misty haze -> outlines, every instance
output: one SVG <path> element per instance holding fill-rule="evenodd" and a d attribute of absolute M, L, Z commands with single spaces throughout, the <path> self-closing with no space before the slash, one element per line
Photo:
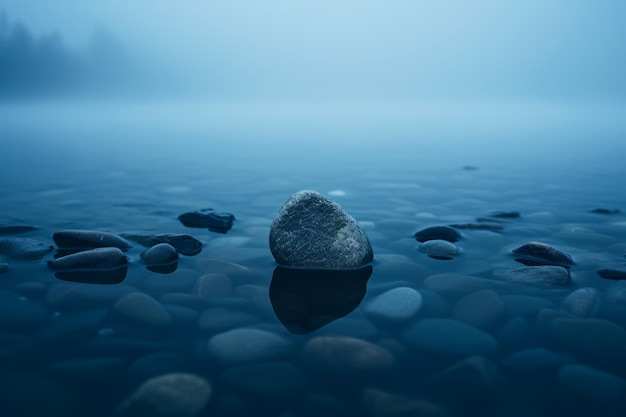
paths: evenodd
<path fill-rule="evenodd" d="M 614 0 L 593 4 L 581 1 L 329 1 L 170 2 L 160 1 L 0 0 L 0 416 L 343 416 L 397 417 L 622 416 L 626 405 L 626 198 L 624 190 L 626 143 L 625 2 Z"/>

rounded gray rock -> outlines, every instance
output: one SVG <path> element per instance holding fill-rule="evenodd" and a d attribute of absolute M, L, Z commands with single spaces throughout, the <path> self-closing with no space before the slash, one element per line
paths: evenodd
<path fill-rule="evenodd" d="M 409 319 L 415 316 L 419 311 L 422 305 L 422 296 L 417 290 L 407 287 L 398 287 L 385 292 L 373 298 L 363 306 L 364 312 L 370 316 L 376 318 L 390 320 L 396 320 L 400 321 Z"/>
<path fill-rule="evenodd" d="M 423 319 L 418 321 L 405 330 L 403 334 L 403 339 L 409 344 L 418 348 L 431 352 L 452 355 L 468 355 L 495 353 L 499 348 L 498 343 L 491 335 L 475 327 L 454 320 L 441 318 L 436 318 L 432 319 Z"/>
<path fill-rule="evenodd" d="M 543 265 L 541 266 L 530 266 L 512 269 L 494 271 L 494 275 L 508 281 L 522 284 L 526 284 L 549 288 L 566 286 L 569 282 L 571 278 L 569 271 L 565 268 L 560 266 Z"/>
<path fill-rule="evenodd" d="M 83 249 L 105 247 L 115 247 L 125 251 L 131 248 L 131 244 L 121 237 L 112 233 L 106 232 L 87 230 L 64 230 L 53 233 L 53 239 L 60 248 L 73 249 Z"/>
<path fill-rule="evenodd" d="M 346 212 L 336 203 L 318 192 L 310 190 L 304 190 L 296 193 L 290 197 L 277 214 L 271 226 L 269 237 L 270 249 L 277 263 L 282 265 L 315 268 L 327 268 L 332 269 L 355 268 L 363 265 L 373 260 L 373 251 L 367 235 L 355 219 Z"/>
<path fill-rule="evenodd" d="M 429 240 L 419 245 L 419 251 L 433 258 L 443 260 L 448 260 L 453 259 L 453 257 L 459 254 L 460 250 L 457 246 L 450 242 L 446 240 L 438 239 L 433 240 Z"/>
<path fill-rule="evenodd" d="M 569 294 L 563 301 L 563 310 L 580 317 L 594 317 L 600 310 L 602 303 L 602 298 L 600 292 L 594 288 L 581 288 Z"/>
<path fill-rule="evenodd" d="M 69 270 L 84 271 L 111 270 L 126 266 L 128 262 L 127 258 L 120 249 L 113 247 L 107 247 L 88 250 L 64 256 L 47 262 L 48 267 L 53 270 L 67 271 Z"/>
<path fill-rule="evenodd" d="M 571 267 L 574 263 L 573 257 L 547 244 L 539 242 L 529 242 L 511 251 L 519 261 L 527 265 L 553 265 L 565 267 Z"/>
<path fill-rule="evenodd" d="M 178 253 L 175 248 L 171 245 L 167 243 L 159 243 L 147 249 L 140 255 L 143 262 L 149 265 L 165 265 L 170 264 L 176 262 L 179 258 Z"/>
<path fill-rule="evenodd" d="M 150 379 L 144 383 L 120 406 L 119 411 L 121 415 L 142 415 L 184 417 L 191 417 L 199 415 L 206 406 L 210 398 L 212 391 L 210 383 L 205 379 L 195 375 L 186 373 L 172 373 Z"/>

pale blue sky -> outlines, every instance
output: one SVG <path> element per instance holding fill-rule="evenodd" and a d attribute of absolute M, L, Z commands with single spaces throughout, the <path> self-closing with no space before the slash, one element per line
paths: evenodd
<path fill-rule="evenodd" d="M 626 0 L 439 1 L 303 0 L 226 1 L 102 0 L 0 0 L 0 11 L 5 11 L 10 21 L 21 21 L 38 36 L 58 30 L 69 48 L 85 49 L 92 31 L 102 27 L 114 34 L 134 54 L 150 62 L 152 71 L 170 74 L 173 83 L 184 80 L 196 90 L 220 96 L 275 98 L 318 98 L 418 99 L 422 98 L 604 100 L 626 98 L 626 55 L 623 50 L 626 39 Z"/>

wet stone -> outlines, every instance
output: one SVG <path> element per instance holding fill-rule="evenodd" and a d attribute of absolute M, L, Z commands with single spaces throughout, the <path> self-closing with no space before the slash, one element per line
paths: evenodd
<path fill-rule="evenodd" d="M 507 281 L 547 288 L 562 287 L 566 286 L 570 281 L 570 273 L 566 268 L 559 266 L 546 266 L 530 266 L 513 269 L 499 270 L 494 271 L 494 275 Z"/>
<path fill-rule="evenodd" d="M 227 233 L 232 227 L 235 217 L 234 215 L 229 213 L 217 212 L 211 208 L 207 208 L 181 214 L 178 218 L 179 220 L 184 226 L 192 228 L 206 228 L 212 232 L 223 233 Z"/>
<path fill-rule="evenodd" d="M 400 287 L 385 292 L 373 298 L 363 306 L 363 311 L 369 316 L 376 319 L 400 321 L 411 319 L 419 312 L 422 305 L 422 296 L 417 290 L 406 287 Z"/>
<path fill-rule="evenodd" d="M 602 303 L 602 298 L 600 292 L 593 288 L 581 288 L 569 294 L 563 301 L 562 306 L 563 310 L 576 316 L 583 317 L 595 317 L 600 310 Z"/>
<path fill-rule="evenodd" d="M 301 355 L 308 367 L 314 372 L 318 373 L 331 374 L 337 377 L 350 377 L 356 375 L 369 376 L 373 374 L 388 371 L 396 365 L 396 359 L 387 349 L 358 338 L 335 335 L 323 335 L 314 337 L 307 342 L 302 349 Z"/>
<path fill-rule="evenodd" d="M 511 251 L 513 255 L 516 256 L 516 260 L 528 266 L 539 265 L 551 265 L 560 266 L 568 268 L 574 264 L 573 258 L 569 255 L 547 244 L 539 242 L 529 242 Z"/>
<path fill-rule="evenodd" d="M 623 403 L 624 396 L 626 395 L 626 383 L 623 378 L 596 368 L 581 364 L 570 364 L 562 367 L 558 373 L 558 380 L 561 385 L 569 390 L 575 395 L 579 395 L 596 402 L 604 405 L 609 404 Z"/>
<path fill-rule="evenodd" d="M 140 256 L 143 262 L 148 265 L 165 265 L 173 263 L 178 261 L 178 253 L 174 247 L 169 244 L 165 243 L 160 243 L 149 248 L 142 252 Z"/>
<path fill-rule="evenodd" d="M 427 241 L 419 245 L 419 251 L 427 255 L 432 258 L 442 260 L 450 260 L 459 254 L 460 250 L 457 246 L 450 242 L 446 240 L 437 239 Z"/>
<path fill-rule="evenodd" d="M 270 249 L 277 263 L 287 266 L 295 266 L 313 268 L 325 268 L 332 269 L 355 268 L 363 265 L 373 260 L 373 252 L 369 240 L 364 231 L 354 218 L 335 202 L 319 193 L 311 190 L 304 190 L 296 193 L 290 197 L 277 214 L 270 229 L 269 241 Z"/>
<path fill-rule="evenodd" d="M 158 417 L 193 417 L 199 415 L 207 405 L 212 393 L 212 387 L 206 379 L 189 373 L 172 373 L 152 378 L 143 383 L 129 398 L 120 405 L 118 412 L 124 416 L 131 416 L 148 415 Z"/>
<path fill-rule="evenodd" d="M 481 290 L 466 296 L 457 302 L 454 308 L 452 317 L 456 320 L 480 328 L 488 328 L 494 326 L 500 319 L 504 311 L 504 303 L 498 294 L 491 290 Z"/>
<path fill-rule="evenodd" d="M 617 280 L 626 280 L 626 262 L 616 262 L 604 264 L 596 271 L 599 276 L 606 279 Z"/>
<path fill-rule="evenodd" d="M 204 297 L 231 297 L 233 294 L 232 282 L 228 276 L 224 274 L 204 274 L 198 278 L 192 290 L 192 294 Z"/>
<path fill-rule="evenodd" d="M 218 334 L 209 339 L 207 346 L 209 353 L 219 361 L 225 363 L 251 362 L 254 361 L 271 360 L 283 357 L 292 351 L 293 343 L 289 340 L 273 332 L 258 329 L 248 328 L 239 328 Z"/>
<path fill-rule="evenodd" d="M 88 230 L 64 230 L 53 233 L 53 239 L 60 249 L 87 249 L 107 247 L 114 247 L 124 251 L 130 249 L 132 245 L 121 237 L 113 233 Z"/>
<path fill-rule="evenodd" d="M 409 416 L 432 417 L 450 417 L 446 409 L 439 405 L 431 402 L 410 397 L 373 388 L 366 388 L 363 392 L 361 399 L 363 406 L 369 413 L 373 417 L 394 417 Z"/>
<path fill-rule="evenodd" d="M 488 216 L 497 218 L 508 219 L 520 218 L 521 216 L 520 212 L 516 211 L 493 211 L 495 212 L 491 212 Z"/>
<path fill-rule="evenodd" d="M 498 232 L 504 230 L 504 225 L 497 223 L 487 223 L 482 222 L 478 223 L 471 223 L 455 224 L 451 224 L 450 227 L 457 229 L 464 230 L 485 231 L 489 231 Z"/>
<path fill-rule="evenodd" d="M 425 242 L 431 240 L 443 240 L 454 243 L 461 239 L 461 234 L 456 230 L 451 227 L 445 226 L 432 226 L 421 230 L 415 233 L 414 237 L 420 242 Z"/>
<path fill-rule="evenodd" d="M 10 268 L 9 264 L 5 263 L 0 263 L 0 274 L 3 274 L 9 271 Z"/>
<path fill-rule="evenodd" d="M 0 223 L 0 235 L 7 235 L 24 233 L 32 231 L 38 230 L 38 228 L 31 226 L 27 225 L 23 225 L 11 224 Z"/>
<path fill-rule="evenodd" d="M 272 401 L 277 401 L 295 398 L 304 396 L 308 392 L 309 379 L 307 375 L 301 370 L 289 363 L 283 362 L 269 362 L 265 363 L 245 364 L 229 368 L 221 374 L 220 379 L 223 383 L 254 395 L 257 395 Z"/>
<path fill-rule="evenodd" d="M 502 360 L 502 366 L 508 370 L 521 374 L 526 374 L 529 376 L 541 372 L 556 372 L 557 369 L 566 364 L 574 361 L 573 357 L 569 355 L 554 352 L 546 348 L 540 347 L 527 349 L 515 352 L 509 355 Z"/>
<path fill-rule="evenodd" d="M 25 260 L 36 260 L 42 258 L 54 249 L 52 246 L 37 240 L 29 238 L 2 238 L 0 241 L 0 255 L 10 259 Z"/>
<path fill-rule="evenodd" d="M 185 234 L 161 234 L 157 235 L 149 234 L 123 234 L 120 236 L 146 247 L 151 247 L 161 243 L 166 243 L 175 248 L 178 253 L 187 256 L 193 256 L 199 254 L 202 250 L 203 243 L 192 236 Z"/>
<path fill-rule="evenodd" d="M 402 337 L 409 344 L 418 348 L 434 353 L 446 355 L 469 355 L 495 353 L 498 349 L 498 344 L 492 336 L 482 330 L 455 320 L 438 318 L 419 320 L 404 331 Z"/>
<path fill-rule="evenodd" d="M 112 306 L 112 312 L 116 317 L 124 322 L 130 322 L 134 324 L 158 327 L 167 326 L 171 324 L 171 317 L 165 308 L 158 302 L 151 297 L 141 292 L 134 292 L 124 296 Z"/>
<path fill-rule="evenodd" d="M 56 271 L 103 271 L 112 270 L 125 267 L 129 261 L 120 249 L 112 247 L 99 248 L 87 250 L 61 257 L 47 262 L 49 268 Z"/>

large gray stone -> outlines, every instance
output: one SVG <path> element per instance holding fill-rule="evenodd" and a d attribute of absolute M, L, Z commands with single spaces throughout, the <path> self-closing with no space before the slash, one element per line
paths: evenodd
<path fill-rule="evenodd" d="M 87 250 L 72 254 L 48 261 L 47 264 L 50 269 L 57 271 L 102 271 L 118 269 L 127 265 L 128 261 L 125 255 L 120 249 L 113 247 L 106 247 Z"/>
<path fill-rule="evenodd" d="M 354 218 L 344 211 L 337 203 L 317 192 L 310 190 L 305 190 L 296 193 L 290 197 L 277 214 L 270 229 L 269 240 L 270 249 L 274 257 L 279 264 L 290 266 L 337 269 L 359 267 L 373 260 L 373 253 L 371 245 L 364 231 Z"/>
<path fill-rule="evenodd" d="M 494 271 L 494 275 L 507 281 L 523 284 L 531 285 L 548 288 L 563 287 L 569 283 L 571 277 L 569 271 L 565 268 L 560 266 L 546 265 L 540 266 L 530 266 L 512 269 L 498 270 Z"/>
<path fill-rule="evenodd" d="M 55 242 L 60 248 L 75 249 L 84 249 L 104 247 L 115 247 L 125 251 L 131 248 L 131 245 L 126 240 L 115 234 L 107 232 L 86 230 L 63 230 L 54 233 L 53 238 Z"/>

